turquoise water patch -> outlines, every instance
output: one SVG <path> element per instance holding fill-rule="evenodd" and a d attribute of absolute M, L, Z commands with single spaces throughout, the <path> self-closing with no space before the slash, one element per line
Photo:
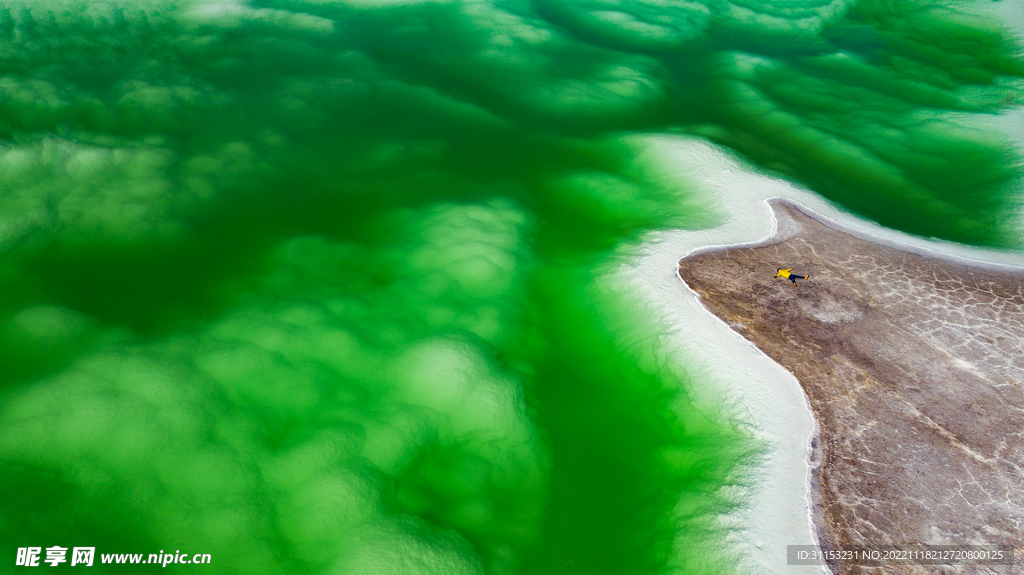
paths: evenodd
<path fill-rule="evenodd" d="M 0 2 L 0 493 L 0 554 L 25 546 L 97 546 L 97 553 L 210 552 L 215 573 L 733 573 L 739 563 L 719 516 L 742 507 L 741 488 L 755 483 L 760 444 L 725 414 L 702 412 L 688 398 L 707 384 L 699 369 L 659 355 L 667 328 L 617 274 L 649 230 L 717 227 L 726 210 L 685 182 L 668 182 L 635 161 L 638 131 L 700 134 L 867 217 L 907 232 L 1006 248 L 1019 247 L 1019 158 L 1002 136 L 978 127 L 977 116 L 1019 105 L 1023 70 L 1019 49 L 994 22 L 946 4 L 851 2 L 432 2 L 68 2 Z"/>

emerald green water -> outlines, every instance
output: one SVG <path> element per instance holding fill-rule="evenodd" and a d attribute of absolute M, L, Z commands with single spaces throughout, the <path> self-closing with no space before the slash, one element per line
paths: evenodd
<path fill-rule="evenodd" d="M 536 2 L 394 3 L 329 2 L 177 3 L 0 2 L 0 572 L 12 572 L 16 547 L 95 546 L 100 553 L 210 552 L 212 565 L 169 567 L 213 573 L 479 573 L 735 573 L 736 557 L 715 517 L 743 505 L 732 487 L 755 485 L 761 445 L 724 415 L 700 412 L 687 398 L 707 383 L 699 366 L 682 367 L 653 351 L 669 327 L 614 275 L 648 230 L 716 227 L 725 211 L 684 183 L 670 185 L 636 161 L 630 133 L 672 131 L 704 136 L 870 219 L 910 233 L 1003 248 L 1020 248 L 1020 160 L 1001 135 L 979 128 L 978 118 L 1021 103 L 1022 53 L 996 23 L 950 3 L 852 2 L 658 4 L 540 0 Z M 97 574 L 156 569 L 95 565 Z"/>

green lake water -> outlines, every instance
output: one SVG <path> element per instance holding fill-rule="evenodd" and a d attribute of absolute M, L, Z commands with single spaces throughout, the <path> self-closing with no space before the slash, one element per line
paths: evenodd
<path fill-rule="evenodd" d="M 550 0 L 478 2 L 15 2 L 0 0 L 0 573 L 13 572 L 17 547 L 96 546 L 95 574 L 152 571 L 156 566 L 97 565 L 105 553 L 210 553 L 212 564 L 167 569 L 240 574 L 711 574 L 736 572 L 737 559 L 716 516 L 743 506 L 742 492 L 756 481 L 761 445 L 735 421 L 697 409 L 687 397 L 705 384 L 700 366 L 684 367 L 652 351 L 666 326 L 611 273 L 634 254 L 645 232 L 668 228 L 703 229 L 721 225 L 725 211 L 691 182 L 668 183 L 636 160 L 635 133 L 684 133 L 725 146 L 760 168 L 799 182 L 853 213 L 912 234 L 1005 249 L 1021 249 L 1021 159 L 1009 143 L 979 118 L 1024 104 L 1022 49 L 991 19 L 952 2 L 840 1 L 678 3 Z"/>

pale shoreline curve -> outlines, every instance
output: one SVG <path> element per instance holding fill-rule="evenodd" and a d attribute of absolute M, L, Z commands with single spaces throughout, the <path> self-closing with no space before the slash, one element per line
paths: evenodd
<path fill-rule="evenodd" d="M 821 574 L 822 567 L 785 567 L 786 545 L 815 543 L 807 512 L 807 456 L 810 438 L 815 434 L 813 417 L 795 378 L 712 314 L 708 313 L 675 274 L 676 262 L 683 253 L 708 246 L 760 241 L 772 232 L 772 216 L 763 200 L 766 195 L 790 194 L 813 202 L 813 195 L 797 189 L 787 182 L 757 174 L 711 144 L 696 138 L 647 136 L 636 139 L 641 160 L 663 175 L 666 185 L 697 182 L 702 196 L 711 197 L 720 209 L 730 210 L 723 225 L 709 230 L 656 232 L 645 237 L 640 257 L 621 272 L 640 298 L 658 310 L 670 330 L 662 340 L 662 356 L 677 358 L 679 365 L 701 366 L 701 379 L 713 383 L 707 388 L 686 390 L 688 399 L 704 411 L 729 417 L 766 447 L 752 488 L 741 495 L 745 505 L 719 519 L 729 532 L 728 542 L 742 558 L 740 573 L 768 573 Z"/>

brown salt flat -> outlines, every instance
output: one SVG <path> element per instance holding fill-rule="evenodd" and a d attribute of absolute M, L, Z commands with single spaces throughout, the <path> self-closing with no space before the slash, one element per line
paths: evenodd
<path fill-rule="evenodd" d="M 812 476 L 813 514 L 822 548 L 892 544 L 1017 545 L 1016 565 L 906 566 L 866 567 L 841 563 L 830 565 L 838 573 L 1024 573 L 1024 464 L 1024 273 L 1010 268 L 980 267 L 903 251 L 861 239 L 831 223 L 818 220 L 786 200 L 770 200 L 778 221 L 778 233 L 760 244 L 692 254 L 679 262 L 679 276 L 700 296 L 702 304 L 796 376 L 807 395 L 821 433 L 814 443 L 819 464 Z M 811 277 L 795 286 L 773 277 L 780 266 Z"/>

